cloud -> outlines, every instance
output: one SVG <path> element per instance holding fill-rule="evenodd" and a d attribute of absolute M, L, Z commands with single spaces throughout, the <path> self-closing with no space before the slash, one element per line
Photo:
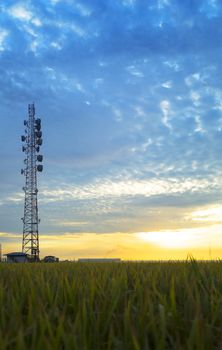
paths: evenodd
<path fill-rule="evenodd" d="M 9 15 L 15 19 L 16 19 L 23 22 L 29 22 L 33 24 L 34 26 L 38 27 L 42 26 L 42 22 L 40 19 L 40 18 L 34 16 L 30 8 L 24 3 L 19 3 L 7 8 L 7 10 L 6 10 Z"/>
<path fill-rule="evenodd" d="M 165 7 L 165 6 L 169 6 L 170 4 L 170 0 L 158 0 L 158 8 L 161 9 Z"/>
<path fill-rule="evenodd" d="M 200 82 L 201 80 L 200 75 L 199 73 L 195 73 L 185 78 L 185 82 L 188 86 L 192 86 L 195 82 Z"/>
<path fill-rule="evenodd" d="M 163 83 L 162 86 L 163 87 L 168 89 L 172 88 L 172 81 L 167 81 Z"/>
<path fill-rule="evenodd" d="M 0 237 L 5 238 L 17 238 L 21 235 L 18 234 L 5 232 L 4 232 L 0 232 Z"/>
<path fill-rule="evenodd" d="M 10 15 L 18 19 L 26 21 L 30 21 L 32 18 L 33 17 L 31 11 L 30 11 L 22 4 L 17 4 L 13 6 L 8 10 L 8 11 Z"/>
<path fill-rule="evenodd" d="M 137 1 L 138 0 L 122 0 L 122 2 L 123 6 L 132 7 L 135 5 L 136 5 Z"/>
<path fill-rule="evenodd" d="M 42 23 L 40 19 L 38 18 L 33 18 L 32 21 L 33 24 L 38 27 L 42 26 Z"/>
<path fill-rule="evenodd" d="M 191 91 L 190 95 L 191 97 L 191 99 L 193 103 L 195 106 L 199 106 L 200 104 L 200 100 L 199 102 L 200 98 L 200 94 L 199 93 L 195 91 Z"/>
<path fill-rule="evenodd" d="M 130 66 L 129 66 L 126 68 L 129 73 L 134 76 L 139 78 L 143 78 L 144 76 L 142 72 L 137 68 L 133 65 L 132 65 Z"/>
<path fill-rule="evenodd" d="M 160 105 L 163 115 L 162 121 L 165 126 L 170 129 L 171 129 L 170 118 L 169 119 L 170 106 L 170 102 L 166 100 L 162 100 L 164 101 L 161 101 Z"/>
<path fill-rule="evenodd" d="M 200 222 L 205 223 L 203 222 L 212 223 L 218 223 L 222 222 L 221 214 L 222 212 L 222 207 L 219 205 L 215 206 L 211 206 L 195 210 L 191 214 L 187 219 L 196 222 Z"/>
<path fill-rule="evenodd" d="M 8 35 L 9 35 L 9 31 L 8 31 L 4 29 L 0 29 L 0 51 L 4 51 L 5 49 L 5 41 Z"/>
<path fill-rule="evenodd" d="M 212 190 L 216 190 L 220 188 L 221 184 L 220 178 L 199 179 L 185 178 L 179 179 L 173 178 L 157 179 L 153 178 L 148 180 L 124 179 L 121 181 L 114 181 L 110 179 L 102 180 L 97 179 L 94 183 L 84 184 L 83 186 L 77 185 L 70 186 L 68 183 L 59 188 L 51 189 L 42 189 L 41 199 L 44 203 L 57 201 L 76 200 L 107 198 L 111 197 L 115 198 L 127 196 L 141 196 L 148 197 L 160 195 L 181 194 L 188 192 L 195 193 L 202 192 L 208 192 Z"/>

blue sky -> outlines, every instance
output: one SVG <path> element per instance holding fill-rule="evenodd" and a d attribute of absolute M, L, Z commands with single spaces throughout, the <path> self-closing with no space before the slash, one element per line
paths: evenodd
<path fill-rule="evenodd" d="M 44 137 L 44 173 L 39 176 L 39 199 L 41 222 L 40 231 L 47 237 L 81 234 L 112 234 L 115 241 L 115 234 L 200 228 L 220 224 L 219 215 L 212 220 L 212 210 L 222 213 L 221 141 L 222 133 L 222 92 L 221 87 L 222 45 L 222 4 L 216 0 L 158 0 L 108 0 L 78 1 L 70 0 L 14 1 L 6 0 L 0 4 L 0 63 L 1 97 L 0 112 L 1 124 L 0 221 L 1 242 L 6 245 L 13 242 L 20 246 L 22 229 L 23 203 L 22 187 L 24 180 L 19 174 L 23 159 L 19 135 L 23 133 L 23 120 L 27 115 L 27 104 L 35 100 L 37 115 L 42 118 Z M 193 217 L 194 213 L 199 213 L 199 217 Z"/>

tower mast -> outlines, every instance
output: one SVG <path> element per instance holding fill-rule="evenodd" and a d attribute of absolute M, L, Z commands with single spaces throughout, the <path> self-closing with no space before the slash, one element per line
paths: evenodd
<path fill-rule="evenodd" d="M 25 134 L 20 137 L 23 143 L 22 150 L 25 154 L 24 167 L 21 172 L 25 177 L 25 185 L 23 188 L 25 194 L 23 223 L 23 234 L 22 251 L 30 256 L 33 261 L 39 261 L 39 238 L 38 225 L 40 221 L 38 217 L 38 201 L 37 197 L 38 193 L 37 182 L 37 172 L 42 172 L 43 168 L 42 162 L 43 158 L 39 153 L 42 142 L 41 119 L 35 117 L 35 108 L 34 103 L 28 105 L 28 119 L 24 120 Z"/>

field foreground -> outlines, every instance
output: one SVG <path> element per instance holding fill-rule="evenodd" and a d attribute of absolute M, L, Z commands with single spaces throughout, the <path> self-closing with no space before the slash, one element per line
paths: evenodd
<path fill-rule="evenodd" d="M 222 262 L 190 262 L 148 263 L 70 263 L 48 264 L 0 264 L 0 349 L 24 350 L 28 349 L 39 350 L 76 349 L 80 350 L 121 349 L 155 349 L 222 349 Z"/>

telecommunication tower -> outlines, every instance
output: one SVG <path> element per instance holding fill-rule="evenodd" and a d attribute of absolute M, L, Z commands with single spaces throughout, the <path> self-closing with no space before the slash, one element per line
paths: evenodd
<path fill-rule="evenodd" d="M 23 143 L 22 150 L 25 154 L 24 167 L 21 172 L 25 177 L 25 185 L 23 188 L 25 194 L 24 209 L 24 217 L 22 218 L 23 224 L 23 234 L 22 251 L 30 256 L 33 261 L 39 261 L 39 237 L 38 226 L 40 221 L 38 215 L 38 201 L 37 197 L 38 193 L 37 182 L 37 172 L 42 172 L 43 168 L 42 162 L 43 160 L 43 156 L 39 154 L 40 148 L 42 142 L 41 119 L 35 117 L 35 105 L 33 103 L 28 105 L 28 119 L 24 120 L 25 134 L 20 137 Z"/>

